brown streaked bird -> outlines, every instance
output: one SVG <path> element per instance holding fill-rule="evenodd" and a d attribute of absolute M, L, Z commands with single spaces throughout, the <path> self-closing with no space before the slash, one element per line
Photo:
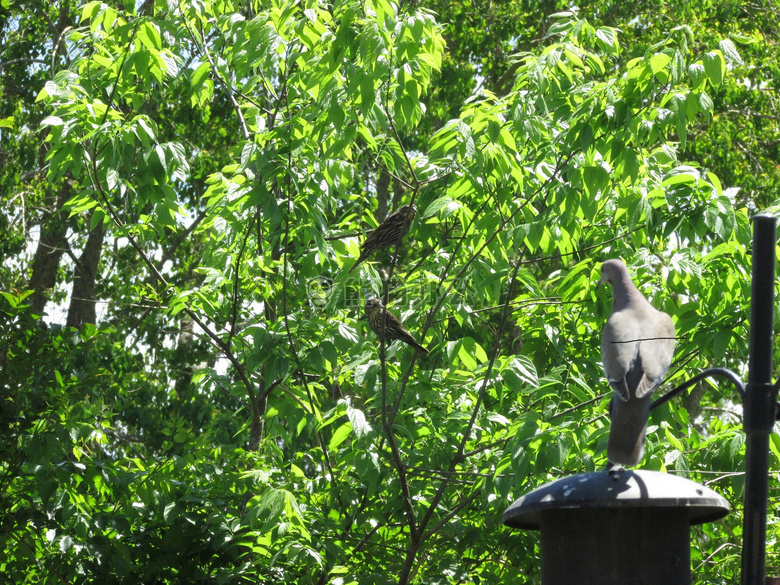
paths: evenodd
<path fill-rule="evenodd" d="M 394 340 L 399 340 L 411 346 L 426 356 L 429 353 L 427 349 L 417 342 L 397 317 L 385 309 L 381 300 L 377 298 L 371 298 L 366 301 L 365 308 L 365 315 L 371 329 L 378 337 L 388 343 Z M 385 315 L 383 324 L 383 314 Z"/>
<path fill-rule="evenodd" d="M 397 210 L 389 215 L 380 225 L 367 236 L 363 244 L 361 252 L 358 259 L 349 272 L 350 273 L 360 264 L 376 251 L 394 245 L 400 244 L 402 239 L 409 229 L 417 210 L 415 204 L 407 204 L 402 206 Z"/>
<path fill-rule="evenodd" d="M 675 340 L 675 327 L 671 316 L 651 306 L 632 281 L 624 263 L 617 259 L 604 261 L 601 267 L 601 277 L 597 286 L 607 283 L 611 285 L 613 296 L 613 307 L 602 333 L 602 361 L 605 374 L 614 392 L 608 407 L 611 420 L 607 452 L 610 466 L 637 465 L 643 457 L 646 431 L 653 392 L 661 383 L 673 359 Z"/>

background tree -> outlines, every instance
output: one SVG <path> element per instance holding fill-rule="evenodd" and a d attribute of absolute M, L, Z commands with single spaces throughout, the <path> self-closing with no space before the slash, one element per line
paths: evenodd
<path fill-rule="evenodd" d="M 772 67 L 755 60 L 772 52 L 772 26 L 756 18 L 756 7 L 717 13 L 710 21 L 664 6 L 674 26 L 636 25 L 627 14 L 595 4 L 567 13 L 562 7 L 504 4 L 445 7 L 387 2 L 145 3 L 138 8 L 91 3 L 14 9 L 3 26 L 3 147 L 15 150 L 4 177 L 2 497 L 5 571 L 19 581 L 379 583 L 539 581 L 535 534 L 511 533 L 500 524 L 501 513 L 520 494 L 562 475 L 604 468 L 609 392 L 598 363 L 599 333 L 610 307 L 609 296 L 595 291 L 599 261 L 624 257 L 644 294 L 674 317 L 679 337 L 671 385 L 710 365 L 745 367 L 751 209 L 765 205 L 756 181 L 741 181 L 759 157 L 743 159 L 743 171 L 723 174 L 710 146 L 725 139 L 769 141 L 778 128 L 769 110 L 776 84 Z M 733 389 L 711 386 L 652 414 L 644 466 L 711 483 L 735 509 L 727 519 L 695 530 L 694 570 L 707 583 L 733 582 L 738 572 L 744 446 Z M 403 203 L 419 208 L 403 244 L 377 253 L 349 274 L 368 231 Z M 363 318 L 363 299 L 377 296 L 431 353 L 427 357 L 373 336 Z M 754 103 L 756 129 L 721 122 Z M 68 313 L 59 320 L 47 299 L 69 300 Z M 21 61 L 18 55 L 54 54 L 53 64 Z M 34 259 L 25 250 L 34 233 L 39 243 Z M 774 540 L 770 540 L 770 571 L 777 571 Z M 27 93 L 6 101 L 16 83 Z"/>
<path fill-rule="evenodd" d="M 752 3 L 737 0 L 709 5 L 705 3 L 670 3 L 651 1 L 608 3 L 598 1 L 578 3 L 579 16 L 620 30 L 622 52 L 613 59 L 622 64 L 643 56 L 655 43 L 662 42 L 673 29 L 687 31 L 685 41 L 694 55 L 703 55 L 722 38 L 729 38 L 739 46 L 739 56 L 733 54 L 729 64 L 732 74 L 724 77 L 718 87 L 712 88 L 713 107 L 711 119 L 695 123 L 688 130 L 686 151 L 690 159 L 715 172 L 725 184 L 738 190 L 739 203 L 755 210 L 774 203 L 778 182 L 778 133 L 777 72 L 780 10 L 776 2 Z M 447 45 L 439 84 L 435 82 L 434 94 L 439 98 L 430 111 L 443 122 L 457 115 L 457 108 L 479 84 L 502 96 L 510 90 L 518 62 L 512 58 L 519 52 L 538 51 L 549 25 L 549 17 L 556 12 L 570 9 L 571 4 L 548 2 L 477 2 L 427 1 L 421 4 L 438 13 Z"/>

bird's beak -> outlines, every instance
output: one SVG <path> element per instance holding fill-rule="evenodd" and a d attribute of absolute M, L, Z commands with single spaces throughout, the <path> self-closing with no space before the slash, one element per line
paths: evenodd
<path fill-rule="evenodd" d="M 596 289 L 599 289 L 606 281 L 607 280 L 605 276 L 603 274 L 596 285 Z"/>

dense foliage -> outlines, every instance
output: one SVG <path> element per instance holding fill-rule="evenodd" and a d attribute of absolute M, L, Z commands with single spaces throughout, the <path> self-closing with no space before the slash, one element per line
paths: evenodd
<path fill-rule="evenodd" d="M 745 373 L 750 291 L 751 214 L 770 205 L 777 186 L 777 27 L 752 4 L 726 3 L 704 20 L 704 7 L 639 2 L 618 10 L 594 1 L 576 10 L 550 3 L 394 3 L 389 0 L 231 2 L 19 3 L 0 0 L 1 158 L 0 313 L 2 427 L 0 569 L 19 583 L 99 582 L 216 583 L 539 583 L 538 534 L 504 528 L 500 514 L 516 497 L 550 480 L 605 466 L 608 391 L 599 362 L 600 330 L 612 303 L 607 290 L 595 288 L 600 260 L 621 256 L 648 299 L 674 317 L 679 338 L 667 388 L 712 365 Z M 744 442 L 736 390 L 725 384 L 706 383 L 653 412 L 643 466 L 705 482 L 731 501 L 728 518 L 693 529 L 693 567 L 696 583 L 733 583 L 739 578 Z M 350 274 L 366 235 L 391 211 L 410 202 L 419 210 L 401 246 L 380 250 Z M 363 302 L 378 296 L 430 352 L 426 357 L 400 343 L 380 344 L 363 318 Z M 776 525 L 770 521 L 768 573 L 780 573 Z M 777 468 L 780 443 L 772 434 L 772 467 Z"/>

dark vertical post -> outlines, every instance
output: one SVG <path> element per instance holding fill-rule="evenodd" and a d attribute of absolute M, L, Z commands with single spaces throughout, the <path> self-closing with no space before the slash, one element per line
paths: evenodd
<path fill-rule="evenodd" d="M 776 226 L 775 217 L 758 215 L 753 217 L 754 230 L 752 260 L 752 275 L 748 382 L 743 406 L 744 412 L 744 428 L 746 435 L 746 467 L 743 534 L 742 585 L 764 585 L 769 458 L 769 435 L 774 428 L 776 394 L 772 382 L 773 327 Z"/>

